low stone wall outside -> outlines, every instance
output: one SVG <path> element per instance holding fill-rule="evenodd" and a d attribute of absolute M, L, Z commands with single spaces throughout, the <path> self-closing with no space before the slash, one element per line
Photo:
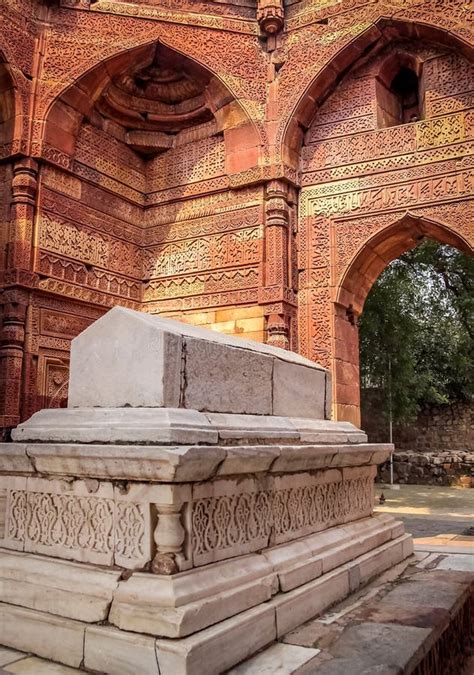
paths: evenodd
<path fill-rule="evenodd" d="M 396 451 L 393 458 L 394 464 L 394 483 L 441 485 L 460 485 L 466 487 L 474 487 L 474 452 L 465 451 L 427 452 L 405 451 Z M 378 478 L 379 482 L 390 482 L 390 464 L 387 462 L 379 467 Z"/>
<path fill-rule="evenodd" d="M 467 402 L 459 402 L 453 405 L 437 406 L 430 406 L 420 412 L 416 421 L 408 425 L 393 425 L 393 440 L 396 449 L 394 455 L 394 481 L 398 483 L 445 485 L 474 485 L 474 404 Z M 380 413 L 380 393 L 373 390 L 364 390 L 362 400 L 362 427 L 366 432 L 370 442 L 387 442 L 389 437 L 388 423 Z M 390 477 L 389 463 L 379 466 L 378 479 L 382 482 L 387 482 Z"/>

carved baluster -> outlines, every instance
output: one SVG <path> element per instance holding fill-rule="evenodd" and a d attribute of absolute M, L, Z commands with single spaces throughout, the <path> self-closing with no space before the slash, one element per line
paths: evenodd
<path fill-rule="evenodd" d="M 182 503 L 176 504 L 156 504 L 158 520 L 154 533 L 154 540 L 156 544 L 157 550 L 151 565 L 152 572 L 156 574 L 161 574 L 170 575 L 178 572 L 180 568 L 180 562 L 183 558 L 183 546 L 185 539 L 185 530 L 181 521 L 181 511 Z"/>

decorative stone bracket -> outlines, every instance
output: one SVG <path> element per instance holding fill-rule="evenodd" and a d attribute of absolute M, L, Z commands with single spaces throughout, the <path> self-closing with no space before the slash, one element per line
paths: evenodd
<path fill-rule="evenodd" d="M 268 36 L 274 36 L 282 30 L 284 25 L 284 10 L 282 0 L 258 0 L 257 19 L 262 33 Z"/>

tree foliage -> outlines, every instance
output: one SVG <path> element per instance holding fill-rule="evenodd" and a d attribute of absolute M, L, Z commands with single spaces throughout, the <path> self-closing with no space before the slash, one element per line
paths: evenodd
<path fill-rule="evenodd" d="M 384 403 L 384 412 L 387 416 L 391 405 L 394 421 L 403 423 L 414 419 L 420 408 L 430 404 L 446 404 L 473 398 L 474 392 L 474 259 L 451 247 L 426 239 L 422 244 L 393 261 L 378 278 L 368 295 L 360 321 L 360 347 L 362 396 L 365 389 L 379 389 Z"/>

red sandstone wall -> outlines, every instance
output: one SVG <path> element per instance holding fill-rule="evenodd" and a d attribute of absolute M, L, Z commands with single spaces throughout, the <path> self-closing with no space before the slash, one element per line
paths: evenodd
<path fill-rule="evenodd" d="M 470 106 L 474 69 L 462 56 L 420 44 L 396 43 L 390 45 L 345 80 L 317 113 L 306 135 L 302 155 L 302 188 L 300 200 L 301 265 L 304 269 L 302 283 L 306 295 L 302 302 L 300 293 L 300 330 L 303 352 L 333 368 L 336 415 L 358 422 L 359 389 L 358 374 L 358 341 L 356 320 L 371 286 L 386 264 L 427 235 L 460 245 L 472 238 L 472 202 L 465 201 L 471 192 L 473 174 L 470 160 L 474 115 Z M 387 121 L 386 94 L 380 92 L 379 81 L 385 65 L 396 59 L 402 61 L 408 55 L 419 68 L 421 90 L 420 111 L 423 119 L 417 122 L 380 128 Z M 432 220 L 446 227 L 445 231 L 435 227 Z"/>
<path fill-rule="evenodd" d="M 31 0 L 12 0 L 0 12 L 0 192 L 1 248 L 6 269 L 0 278 L 2 314 L 0 341 L 0 423 L 8 428 L 40 407 L 66 403 L 69 341 L 116 302 L 297 350 L 333 368 L 336 417 L 358 421 L 358 342 L 356 320 L 370 285 L 384 266 L 426 234 L 468 250 L 473 234 L 470 223 L 472 116 L 472 39 L 465 7 L 454 0 L 443 3 L 427 0 L 414 6 L 345 2 L 321 5 L 305 0 L 288 1 L 278 9 L 285 25 L 277 37 L 266 35 L 259 1 L 210 2 L 156 0 L 91 5 L 88 0 L 60 0 L 49 9 Z M 398 50 L 412 54 L 422 74 L 425 118 L 417 123 L 378 129 L 394 113 L 389 94 L 375 79 L 382 60 Z M 141 95 L 133 79 L 138 70 L 143 82 L 154 80 L 150 95 Z M 156 75 L 155 51 L 173 74 Z"/>

